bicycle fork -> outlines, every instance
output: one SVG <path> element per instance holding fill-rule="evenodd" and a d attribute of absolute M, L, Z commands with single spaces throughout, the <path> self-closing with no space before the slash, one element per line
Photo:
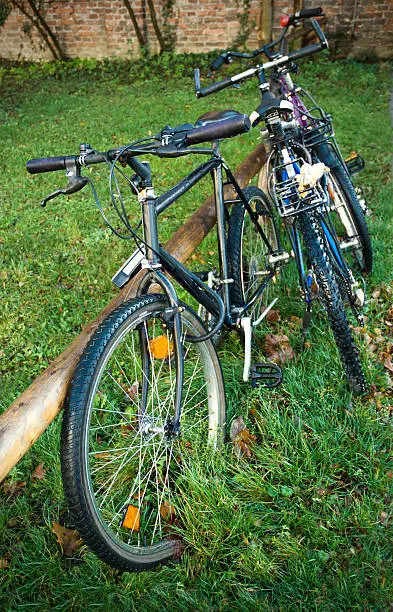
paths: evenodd
<path fill-rule="evenodd" d="M 174 410 L 173 416 L 169 416 L 164 426 L 165 436 L 169 439 L 180 434 L 180 426 L 184 372 L 184 359 L 182 341 L 181 309 L 175 289 L 173 285 L 160 269 L 162 266 L 160 262 L 155 202 L 154 188 L 149 186 L 141 190 L 138 196 L 142 209 L 142 213 L 146 251 L 146 258 L 142 260 L 142 268 L 146 269 L 147 273 L 140 282 L 137 291 L 137 295 L 141 295 L 147 292 L 149 286 L 156 282 L 163 289 L 168 299 L 169 306 L 163 313 L 163 324 L 172 328 L 175 362 L 176 380 Z M 144 378 L 142 397 L 142 411 L 146 411 L 149 381 L 149 375 Z M 147 338 L 144 338 L 143 347 L 144 353 L 142 357 L 148 373 L 150 368 L 150 356 Z"/>

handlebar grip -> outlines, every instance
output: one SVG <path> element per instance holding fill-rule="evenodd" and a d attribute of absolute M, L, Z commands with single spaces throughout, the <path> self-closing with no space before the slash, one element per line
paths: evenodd
<path fill-rule="evenodd" d="M 225 61 L 225 60 L 223 55 L 219 55 L 219 56 L 215 58 L 211 64 L 210 69 L 211 67 L 211 71 L 217 71 L 221 68 Z"/>
<path fill-rule="evenodd" d="M 186 139 L 187 145 L 193 145 L 208 141 L 212 141 L 224 138 L 232 137 L 249 131 L 251 127 L 250 118 L 246 115 L 240 113 L 235 117 L 233 117 L 195 128 L 187 133 Z"/>
<path fill-rule="evenodd" d="M 326 46 L 321 43 L 317 43 L 319 44 L 313 44 L 306 47 L 290 53 L 287 55 L 289 61 L 297 61 L 297 60 L 308 56 L 318 52 L 324 49 L 325 47 Z"/>
<path fill-rule="evenodd" d="M 226 88 L 227 87 L 233 85 L 233 82 L 231 78 L 227 78 L 227 79 L 222 80 L 207 86 L 205 88 L 201 89 L 196 92 L 197 97 L 204 97 L 219 91 Z"/>
<path fill-rule="evenodd" d="M 323 12 L 323 11 L 322 7 L 314 7 L 316 8 L 302 9 L 299 12 L 295 13 L 296 17 L 301 18 L 299 19 L 321 16 Z"/>
<path fill-rule="evenodd" d="M 74 159 L 76 158 L 73 156 L 61 156 L 57 157 L 30 159 L 26 164 L 26 170 L 31 174 L 35 174 L 63 170 L 66 168 L 66 161 Z"/>

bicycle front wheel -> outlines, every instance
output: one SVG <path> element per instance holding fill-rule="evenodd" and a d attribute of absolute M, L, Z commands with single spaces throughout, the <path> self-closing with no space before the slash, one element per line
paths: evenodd
<path fill-rule="evenodd" d="M 373 253 L 371 240 L 365 216 L 353 184 L 341 160 L 328 144 L 323 143 L 314 148 L 318 159 L 323 162 L 331 169 L 327 177 L 330 200 L 330 210 L 333 214 L 336 227 L 336 232 L 339 238 L 343 252 L 347 259 L 351 255 L 352 261 L 348 261 L 350 268 L 355 267 L 364 274 L 371 273 L 373 264 Z"/>
<path fill-rule="evenodd" d="M 330 261 L 318 223 L 313 216 L 308 213 L 302 213 L 298 218 L 299 228 L 303 238 L 305 250 L 318 287 L 318 294 L 327 315 L 338 349 L 349 387 L 357 394 L 365 393 L 366 383 L 358 353 L 347 318 L 341 292 Z"/>
<path fill-rule="evenodd" d="M 373 261 L 373 250 L 365 216 L 361 207 L 354 187 L 345 170 L 340 166 L 332 169 L 328 177 L 328 183 L 332 204 L 331 210 L 336 214 L 336 231 L 341 240 L 340 241 L 343 248 L 343 255 L 348 251 L 352 256 L 353 262 L 360 272 L 367 274 L 372 271 Z"/>
<path fill-rule="evenodd" d="M 178 487 L 182 468 L 190 457 L 217 448 L 223 441 L 225 417 L 225 400 L 222 374 L 217 354 L 211 341 L 192 343 L 185 338 L 206 333 L 202 323 L 192 310 L 185 306 L 181 314 L 183 346 L 184 373 L 180 435 L 174 435 L 170 427 L 174 414 L 176 381 L 176 361 L 171 326 L 164 314 L 169 305 L 164 296 L 146 295 L 132 300 L 121 306 L 104 321 L 91 340 L 77 367 L 72 383 L 63 421 L 61 450 L 63 483 L 72 519 L 83 540 L 101 559 L 116 568 L 128 571 L 145 570 L 179 556 L 182 546 L 171 529 L 172 524 L 180 525 L 181 517 L 177 513 L 177 495 L 181 492 Z"/>

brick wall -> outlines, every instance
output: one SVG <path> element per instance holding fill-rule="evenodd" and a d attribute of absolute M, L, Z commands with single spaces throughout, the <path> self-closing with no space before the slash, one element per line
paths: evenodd
<path fill-rule="evenodd" d="M 338 53 L 361 58 L 371 58 L 376 57 L 393 59 L 393 0 L 345 0 L 323 0 L 322 5 L 327 15 L 327 25 L 326 30 L 332 50 Z M 321 6 L 321 0 L 308 0 L 307 6 Z"/>
<path fill-rule="evenodd" d="M 122 0 L 53 0 L 46 3 L 46 18 L 68 57 L 94 57 L 101 58 L 111 56 L 125 57 L 138 53 L 138 44 L 128 12 Z M 334 51 L 351 56 L 393 58 L 393 0 L 305 0 L 306 7 L 323 5 L 327 16 L 325 28 Z M 228 47 L 238 36 L 240 28 L 239 16 L 244 9 L 243 0 L 175 0 L 169 24 L 176 29 L 176 51 L 181 52 L 196 52 Z M 51 54 L 27 19 L 17 10 L 13 10 L 0 31 L 0 58 L 13 59 L 46 60 L 51 58 Z M 157 50 L 157 43 L 149 16 L 146 0 L 133 0 L 132 4 L 141 28 L 150 43 L 152 50 Z M 249 40 L 249 47 L 257 46 L 262 0 L 249 0 L 250 19 L 254 24 Z M 273 23 L 277 24 L 280 14 L 294 10 L 294 0 L 274 0 Z M 161 13 L 163 1 L 156 0 L 159 21 L 162 22 Z M 278 32 L 276 24 L 272 34 Z"/>

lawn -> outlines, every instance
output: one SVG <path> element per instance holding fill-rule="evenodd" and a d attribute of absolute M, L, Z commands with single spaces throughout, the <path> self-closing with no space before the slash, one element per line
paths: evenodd
<path fill-rule="evenodd" d="M 274 319 L 263 328 L 263 334 L 287 334 L 295 356 L 284 363 L 284 383 L 277 390 L 253 389 L 241 382 L 242 363 L 240 341 L 231 333 L 220 349 L 227 390 L 228 422 L 242 415 L 252 438 L 249 456 L 239 456 L 231 440 L 211 462 L 202 457 L 184 477 L 185 503 L 181 529 L 186 548 L 179 562 L 146 574 L 121 574 L 102 564 L 87 549 L 63 550 L 56 539 L 56 523 L 71 529 L 61 485 L 59 451 L 60 416 L 55 420 L 0 487 L 0 603 L 2 609 L 196 610 L 310 609 L 323 610 L 359 609 L 386 610 L 393 604 L 392 533 L 393 304 L 392 135 L 389 114 L 390 65 L 322 60 L 307 63 L 298 78 L 333 115 L 338 139 L 345 156 L 355 149 L 366 159 L 366 168 L 359 177 L 373 213 L 370 224 L 375 254 L 375 270 L 367 282 L 369 299 L 364 330 L 357 330 L 370 393 L 360 400 L 348 393 L 332 336 L 321 312 L 315 314 L 307 350 L 300 352 L 299 318 L 303 313 L 293 271 L 284 274 Z M 24 165 L 30 157 L 76 154 L 82 141 L 101 151 L 158 132 L 163 126 L 192 121 L 209 109 L 232 108 L 249 113 L 259 102 L 255 82 L 197 102 L 191 78 L 170 80 L 168 68 L 161 79 L 135 80 L 122 72 L 97 75 L 87 68 L 59 75 L 18 70 L 11 79 L 9 68 L 1 70 L 0 129 L 1 148 L 0 233 L 0 412 L 6 409 L 116 293 L 110 278 L 130 253 L 130 244 L 115 238 L 105 226 L 88 189 L 70 198 L 60 197 L 42 208 L 38 205 L 44 196 L 66 183 L 62 173 L 28 177 Z M 167 212 L 162 228 L 163 243 L 211 192 L 207 182 Z M 191 169 L 194 159 L 153 160 L 158 194 Z M 259 143 L 257 130 L 223 144 L 223 152 L 233 168 Z M 195 253 L 190 265 L 197 268 L 213 254 L 214 232 Z M 90 174 L 104 202 L 107 193 L 107 172 L 96 169 Z M 138 206 L 135 201 L 132 215 L 138 219 Z"/>

